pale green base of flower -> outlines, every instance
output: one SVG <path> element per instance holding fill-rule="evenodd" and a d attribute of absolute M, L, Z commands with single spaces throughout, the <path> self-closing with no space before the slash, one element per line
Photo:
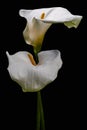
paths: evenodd
<path fill-rule="evenodd" d="M 41 44 L 33 47 L 34 48 L 34 52 L 36 55 L 40 52 L 42 44 L 41 46 Z"/>
<path fill-rule="evenodd" d="M 35 56 L 35 60 L 38 65 L 39 60 L 38 62 L 38 53 L 40 52 L 41 48 L 41 46 L 39 45 L 35 47 L 33 47 Z"/>

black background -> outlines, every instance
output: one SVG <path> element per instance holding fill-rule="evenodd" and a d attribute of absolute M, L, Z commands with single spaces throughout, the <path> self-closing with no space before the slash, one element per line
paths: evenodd
<path fill-rule="evenodd" d="M 32 52 L 32 47 L 26 44 L 23 38 L 22 33 L 24 29 L 26 24 L 26 20 L 20 17 L 18 13 L 20 9 L 24 8 L 25 9 L 31 9 L 47 7 L 64 7 L 68 9 L 72 14 L 80 15 L 84 16 L 78 28 L 77 29 L 73 28 L 69 29 L 62 24 L 53 24 L 46 34 L 43 43 L 42 50 L 46 50 L 57 49 L 61 51 L 62 61 L 63 59 L 63 65 L 56 80 L 52 83 L 47 86 L 41 91 L 42 97 L 45 116 L 46 126 L 46 130 L 53 129 L 64 129 L 79 128 L 84 127 L 85 122 L 84 118 L 85 114 L 84 109 L 85 111 L 85 90 L 86 86 L 84 82 L 86 69 L 85 70 L 86 60 L 86 42 L 87 18 L 86 16 L 87 12 L 86 5 L 85 1 L 73 0 L 70 1 L 64 0 L 65 1 L 59 0 L 16 0 L 14 1 L 3 1 L 0 5 L 2 7 L 0 17 L 1 26 L 0 31 L 1 29 L 0 52 L 0 116 L 1 120 L 0 125 L 2 124 L 3 128 L 5 127 L 11 129 L 15 128 L 16 129 L 20 129 L 21 127 L 25 130 L 29 129 L 35 130 L 36 110 L 36 93 L 23 93 L 19 85 L 12 81 L 7 71 L 8 61 L 5 52 L 8 51 L 11 55 L 19 51 L 28 51 Z"/>

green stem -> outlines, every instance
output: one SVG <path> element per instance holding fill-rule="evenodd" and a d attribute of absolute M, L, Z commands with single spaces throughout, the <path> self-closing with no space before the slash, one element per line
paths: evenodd
<path fill-rule="evenodd" d="M 35 54 L 35 60 L 38 65 L 39 60 L 38 62 L 38 57 L 37 53 L 33 53 Z"/>
<path fill-rule="evenodd" d="M 37 93 L 37 115 L 36 126 L 36 130 L 41 130 L 39 129 L 44 130 L 45 130 L 45 126 L 44 115 L 43 107 L 42 103 L 41 94 L 39 90 Z M 40 51 L 41 47 L 40 45 L 39 47 L 35 48 L 34 46 L 34 51 L 36 63 L 38 64 L 38 52 Z"/>
<path fill-rule="evenodd" d="M 41 93 L 39 92 L 41 91 L 37 92 L 37 123 L 36 130 L 40 130 L 41 127 L 41 130 L 45 130 L 45 126 L 44 115 L 43 107 L 41 97 Z"/>
<path fill-rule="evenodd" d="M 37 45 L 39 46 L 34 47 L 34 51 L 36 62 L 36 63 L 40 62 L 38 60 L 38 53 L 39 53 L 41 49 L 41 45 Z"/>
<path fill-rule="evenodd" d="M 36 126 L 36 130 L 40 130 L 40 99 L 39 92 L 37 92 L 37 113 Z"/>
<path fill-rule="evenodd" d="M 41 95 L 41 93 L 39 94 L 40 98 L 40 109 L 41 121 L 41 130 L 45 130 L 45 125 L 44 114 L 42 102 Z"/>

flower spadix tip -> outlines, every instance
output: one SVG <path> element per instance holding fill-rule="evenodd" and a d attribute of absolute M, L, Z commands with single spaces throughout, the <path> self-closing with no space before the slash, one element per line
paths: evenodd
<path fill-rule="evenodd" d="M 45 13 L 43 12 L 40 17 L 42 19 L 46 18 L 45 17 Z"/>

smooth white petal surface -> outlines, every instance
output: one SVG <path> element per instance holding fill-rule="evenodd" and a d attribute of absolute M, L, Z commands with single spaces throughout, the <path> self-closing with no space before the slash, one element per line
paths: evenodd
<path fill-rule="evenodd" d="M 38 54 L 39 62 L 35 67 L 31 62 L 31 61 L 28 56 L 29 53 L 27 52 L 19 52 L 13 55 L 9 55 L 7 51 L 6 53 L 9 61 L 8 70 L 10 75 L 12 79 L 18 83 L 22 88 L 23 91 L 26 92 L 33 92 L 38 91 L 45 87 L 46 85 L 50 83 L 54 80 L 56 79 L 58 72 L 62 65 L 62 61 L 61 59 L 60 52 L 57 50 L 53 50 L 49 51 L 45 51 L 41 52 Z"/>
<path fill-rule="evenodd" d="M 44 38 L 44 36 L 46 32 L 51 25 L 53 23 L 47 23 L 47 24 L 43 22 L 36 19 L 38 15 L 38 19 L 41 15 L 41 14 L 40 10 L 20 10 L 19 12 L 20 16 L 21 16 L 27 19 L 27 23 L 25 28 L 23 32 L 24 40 L 25 38 L 26 43 L 32 45 L 32 46 L 40 48 Z M 44 11 L 43 8 L 42 11 Z"/>
<path fill-rule="evenodd" d="M 71 14 L 67 9 L 60 7 L 57 7 L 49 9 L 49 14 L 47 14 L 47 15 L 44 19 L 36 18 L 37 19 L 42 21 L 46 23 L 64 23 L 68 28 L 75 27 L 75 28 L 78 27 L 79 24 L 82 18 L 82 16 L 76 15 Z"/>
<path fill-rule="evenodd" d="M 43 40 L 45 34 L 49 27 L 54 23 L 65 23 L 63 24 L 69 28 L 73 27 L 77 28 L 82 18 L 82 16 L 76 15 L 71 14 L 67 9 L 60 7 L 55 7 L 53 8 L 45 8 L 39 9 L 29 10 L 21 9 L 19 12 L 20 16 L 21 16 L 27 19 L 27 22 L 26 27 L 23 33 L 24 35 L 24 36 L 26 43 L 33 45 L 34 47 L 37 46 L 41 46 L 41 44 Z"/>

